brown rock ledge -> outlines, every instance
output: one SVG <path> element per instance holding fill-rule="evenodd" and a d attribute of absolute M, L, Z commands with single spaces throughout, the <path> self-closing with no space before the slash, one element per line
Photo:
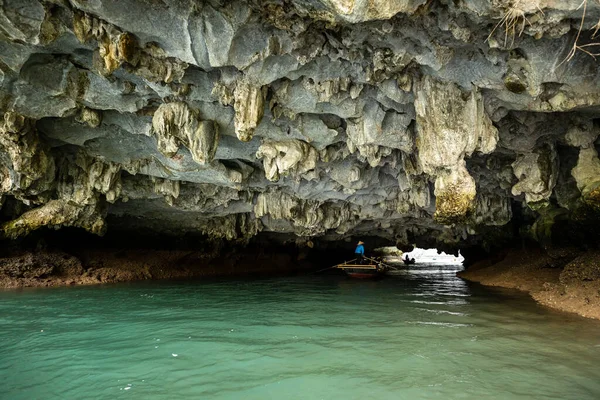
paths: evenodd
<path fill-rule="evenodd" d="M 0 288 L 41 287 L 72 285 L 83 285 L 121 282 L 152 279 L 192 279 L 224 276 L 273 275 L 293 272 L 310 266 L 288 254 L 260 252 L 255 254 L 239 253 L 230 254 L 225 257 L 216 257 L 200 251 L 168 250 L 134 249 L 121 250 L 101 249 L 77 250 L 77 256 L 59 250 L 23 251 L 0 255 Z"/>
<path fill-rule="evenodd" d="M 540 249 L 515 250 L 509 251 L 505 258 L 498 262 L 483 261 L 475 264 L 464 271 L 457 273 L 459 277 L 485 285 L 512 288 L 527 292 L 540 304 L 559 310 L 575 313 L 588 318 L 600 319 L 600 251 L 592 251 L 582 252 L 574 249 L 564 248 L 546 252 Z"/>

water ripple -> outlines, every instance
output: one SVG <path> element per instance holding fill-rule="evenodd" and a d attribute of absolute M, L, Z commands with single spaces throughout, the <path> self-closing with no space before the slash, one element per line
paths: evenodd
<path fill-rule="evenodd" d="M 0 382 L 3 399 L 151 399 L 364 399 L 406 399 L 557 398 L 597 399 L 600 392 L 600 349 L 597 338 L 600 324 L 540 308 L 524 295 L 513 292 L 486 290 L 456 278 L 456 266 L 416 266 L 379 282 L 361 282 L 339 277 L 319 276 L 243 281 L 222 281 L 185 283 L 157 282 L 43 290 L 0 291 Z"/>

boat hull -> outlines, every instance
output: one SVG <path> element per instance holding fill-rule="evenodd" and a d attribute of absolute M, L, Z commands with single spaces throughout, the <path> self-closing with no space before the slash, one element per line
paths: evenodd
<path fill-rule="evenodd" d="M 367 264 L 365 263 L 356 262 L 356 259 L 349 262 L 345 262 L 332 267 L 343 270 L 348 276 L 352 278 L 363 279 L 370 279 L 383 277 L 388 268 L 385 264 L 382 263 L 377 260 L 369 259 L 370 263 Z"/>
<path fill-rule="evenodd" d="M 359 279 L 374 279 L 383 277 L 384 274 L 382 270 L 372 268 L 366 269 L 368 268 L 346 268 L 344 270 L 347 275 L 352 278 Z"/>

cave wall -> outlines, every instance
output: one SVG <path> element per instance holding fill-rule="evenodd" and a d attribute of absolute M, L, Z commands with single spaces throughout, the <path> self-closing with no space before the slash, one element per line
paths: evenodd
<path fill-rule="evenodd" d="M 167 0 L 160 2 L 137 0 L 5 0 L 0 3 L 0 204 L 2 238 L 17 239 L 43 227 L 75 227 L 100 235 L 109 230 L 173 235 L 198 234 L 213 239 L 246 242 L 260 233 L 303 244 L 375 237 L 385 242 L 450 249 L 472 246 L 489 249 L 524 237 L 546 246 L 569 240 L 569 232 L 578 232 L 573 241 L 597 242 L 594 228 L 600 204 L 599 128 L 600 100 L 598 61 L 592 56 L 596 24 L 600 19 L 600 3 L 580 0 L 463 0 L 459 1 L 391 0 L 241 0 L 229 1 Z"/>

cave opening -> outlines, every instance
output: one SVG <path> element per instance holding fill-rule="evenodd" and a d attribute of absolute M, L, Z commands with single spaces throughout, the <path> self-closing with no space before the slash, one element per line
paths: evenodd
<path fill-rule="evenodd" d="M 415 259 L 415 262 L 426 264 L 453 265 L 462 265 L 465 259 L 460 252 L 460 249 L 455 256 L 455 254 L 447 254 L 446 252 L 433 248 L 422 248 L 416 247 L 411 251 L 402 253 L 402 259 L 407 257 L 410 259 Z"/>

